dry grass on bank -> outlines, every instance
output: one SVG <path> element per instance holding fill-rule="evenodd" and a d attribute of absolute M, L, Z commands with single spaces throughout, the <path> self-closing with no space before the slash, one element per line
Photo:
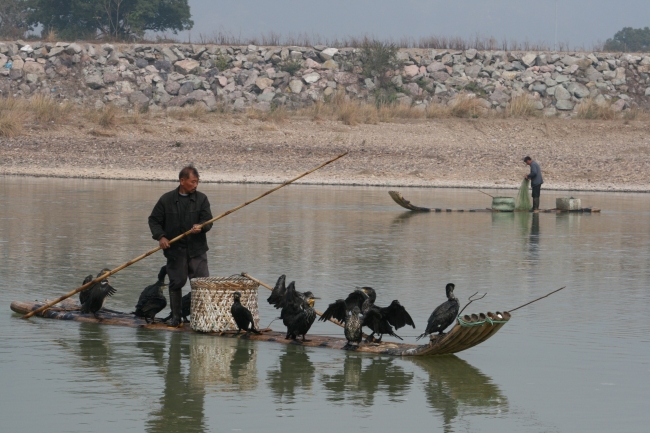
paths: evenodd
<path fill-rule="evenodd" d="M 208 111 L 203 104 L 154 112 L 145 107 L 137 107 L 128 111 L 108 103 L 101 110 L 81 108 L 67 102 L 60 102 L 47 96 L 38 95 L 29 100 L 9 98 L 0 98 L 0 137 L 14 137 L 22 134 L 25 126 L 52 128 L 58 125 L 73 125 L 87 130 L 90 135 L 97 137 L 113 137 L 126 127 L 133 132 L 152 134 L 160 133 L 161 129 L 151 123 L 161 122 L 184 122 L 188 124 L 167 126 L 168 132 L 189 135 L 194 134 L 198 125 L 191 122 L 212 123 L 219 118 L 246 127 L 251 120 L 263 123 L 254 128 L 259 131 L 276 131 L 278 125 L 286 122 L 293 117 L 311 118 L 314 122 L 329 121 L 339 121 L 346 125 L 352 126 L 363 124 L 396 123 L 454 118 L 525 118 L 541 116 L 541 111 L 536 108 L 533 99 L 526 95 L 514 97 L 504 110 L 497 112 L 486 107 L 485 102 L 469 94 L 461 93 L 447 105 L 431 104 L 402 105 L 397 103 L 377 105 L 348 99 L 343 94 L 335 94 L 327 101 L 316 101 L 310 106 L 291 111 L 283 106 L 274 106 L 269 112 L 250 108 L 244 113 L 237 113 L 226 110 L 223 106 L 213 111 Z M 617 114 L 610 104 L 598 104 L 593 100 L 587 99 L 578 105 L 574 117 L 580 119 L 612 120 L 619 119 L 626 121 L 650 120 L 650 115 L 639 107 Z"/>
<path fill-rule="evenodd" d="M 283 106 L 277 106 L 279 107 L 274 107 L 269 111 L 263 111 L 251 108 L 246 111 L 246 118 L 253 120 L 258 120 L 264 122 L 282 123 L 286 122 L 290 118 L 290 114 L 287 109 Z"/>
<path fill-rule="evenodd" d="M 44 95 L 36 95 L 28 102 L 28 108 L 33 114 L 35 120 L 40 123 L 48 126 L 65 121 L 71 113 L 74 107 L 68 102 L 58 103 L 53 99 Z"/>
<path fill-rule="evenodd" d="M 23 119 L 22 115 L 18 112 L 8 112 L 0 111 L 0 137 L 5 137 L 9 138 L 17 136 L 22 132 L 23 126 Z"/>
<path fill-rule="evenodd" d="M 530 96 L 526 95 L 520 95 L 520 96 L 513 97 L 504 111 L 505 117 L 535 117 L 540 115 L 539 110 L 535 106 L 533 101 Z"/>
<path fill-rule="evenodd" d="M 612 120 L 616 118 L 617 114 L 612 108 L 611 103 L 599 104 L 591 98 L 583 101 L 578 105 L 576 117 L 580 119 L 605 120 Z"/>
<path fill-rule="evenodd" d="M 0 137 L 5 137 L 9 138 L 17 136 L 22 132 L 26 105 L 24 101 L 12 98 L 8 98 L 4 99 L 0 99 Z"/>
<path fill-rule="evenodd" d="M 319 101 L 308 107 L 300 109 L 296 113 L 301 116 L 311 117 L 314 121 L 331 120 L 337 120 L 347 125 L 388 123 L 412 120 L 425 119 L 462 118 L 476 118 L 488 116 L 488 110 L 481 105 L 479 100 L 468 95 L 460 94 L 450 105 L 428 104 L 419 104 L 411 106 L 400 104 L 384 104 L 377 106 L 372 104 L 342 99 L 334 99 L 329 102 Z"/>

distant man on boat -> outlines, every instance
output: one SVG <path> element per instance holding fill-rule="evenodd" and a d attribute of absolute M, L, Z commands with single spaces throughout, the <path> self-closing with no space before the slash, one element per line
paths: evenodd
<path fill-rule="evenodd" d="M 543 181 L 541 169 L 538 163 L 532 160 L 531 156 L 526 156 L 523 160 L 530 168 L 530 173 L 523 178 L 529 179 L 531 183 L 532 190 L 533 206 L 531 210 L 533 212 L 539 211 L 540 196 L 541 188 Z"/>
<path fill-rule="evenodd" d="M 206 195 L 197 191 L 199 180 L 199 173 L 193 165 L 188 165 L 179 172 L 179 187 L 161 196 L 148 219 L 149 224 L 153 239 L 157 240 L 167 259 L 167 273 L 170 279 L 169 288 L 170 303 L 172 315 L 170 327 L 179 327 L 181 323 L 182 288 L 186 283 L 188 278 L 209 277 L 207 258 L 208 248 L 206 234 L 212 227 L 212 223 L 201 228 L 200 224 L 212 219 L 209 201 Z M 192 234 L 170 245 L 169 240 L 190 230 Z"/>

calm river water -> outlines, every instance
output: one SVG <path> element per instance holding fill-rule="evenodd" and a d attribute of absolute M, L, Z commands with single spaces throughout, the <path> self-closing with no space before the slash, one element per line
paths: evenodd
<path fill-rule="evenodd" d="M 331 350 L 40 319 L 24 321 L 9 310 L 10 301 L 51 298 L 77 287 L 87 274 L 118 265 L 157 245 L 149 236 L 146 218 L 160 194 L 175 187 L 174 183 L 41 179 L 2 177 L 0 192 L 0 375 L 2 431 L 95 432 L 209 432 L 366 431 L 527 432 L 648 432 L 650 379 L 650 194 L 578 193 L 584 204 L 603 208 L 602 214 L 411 214 L 394 205 L 385 188 L 290 186 L 220 221 L 209 234 L 211 275 L 225 276 L 245 271 L 270 284 L 283 272 L 303 290 L 311 289 L 322 298 L 317 307 L 344 296 L 357 284 L 376 287 L 379 305 L 399 298 L 419 327 L 399 330 L 407 343 L 422 330 L 432 309 L 444 300 L 444 284 L 454 282 L 461 301 L 476 291 L 489 293 L 485 299 L 471 305 L 466 312 L 508 310 L 566 284 L 567 289 L 513 314 L 513 320 L 488 342 L 454 356 L 412 359 L 364 355 Z M 112 283 L 119 291 L 106 306 L 131 312 L 143 287 L 153 283 L 164 258 L 159 253 L 118 274 Z M 476 191 L 402 188 L 404 196 L 420 205 L 464 208 L 489 206 L 489 199 Z M 200 187 L 210 198 L 215 215 L 263 192 L 267 186 L 205 184 Z M 263 302 L 269 291 L 260 288 L 261 325 L 265 327 L 278 313 Z M 342 334 L 334 325 L 318 323 L 312 333 Z M 545 192 L 541 207 L 552 207 L 558 192 Z"/>

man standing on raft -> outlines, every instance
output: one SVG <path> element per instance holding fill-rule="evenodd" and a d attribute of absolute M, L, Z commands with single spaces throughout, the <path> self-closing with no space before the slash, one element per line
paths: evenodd
<path fill-rule="evenodd" d="M 538 163 L 532 160 L 531 156 L 526 156 L 523 160 L 526 164 L 530 166 L 530 173 L 523 178 L 528 179 L 531 181 L 532 190 L 533 206 L 531 210 L 533 212 L 538 212 L 539 209 L 541 186 L 543 184 L 543 180 L 542 176 L 541 169 Z"/>
<path fill-rule="evenodd" d="M 209 201 L 206 195 L 197 191 L 199 180 L 199 173 L 193 165 L 188 165 L 181 170 L 179 174 L 180 185 L 174 190 L 162 195 L 156 204 L 148 220 L 153 239 L 157 240 L 167 259 L 167 273 L 170 279 L 169 293 L 172 316 L 170 327 L 179 327 L 181 323 L 182 288 L 186 283 L 188 278 L 205 277 L 209 276 L 207 257 L 208 250 L 206 232 L 212 228 L 212 223 L 201 228 L 200 224 L 212 219 Z M 169 240 L 190 230 L 192 234 L 170 245 Z"/>

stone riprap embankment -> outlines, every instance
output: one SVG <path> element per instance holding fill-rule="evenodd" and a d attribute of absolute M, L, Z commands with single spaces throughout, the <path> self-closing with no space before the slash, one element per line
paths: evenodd
<path fill-rule="evenodd" d="M 379 82 L 364 76 L 361 50 L 353 48 L 309 47 L 280 47 L 142 44 L 127 45 L 29 42 L 0 42 L 0 90 L 2 96 L 29 97 L 39 92 L 70 100 L 82 105 L 100 108 L 109 103 L 122 107 L 147 106 L 153 110 L 197 104 L 213 109 L 220 106 L 241 111 L 251 107 L 268 111 L 274 104 L 297 108 L 344 93 L 349 99 L 374 102 Z M 508 52 L 503 51 L 401 49 L 397 55 L 400 65 L 389 79 L 392 96 L 397 102 L 424 109 L 430 104 L 451 105 L 461 93 L 477 98 L 484 109 L 504 109 L 514 97 L 528 93 L 536 107 L 546 115 L 575 112 L 579 104 L 589 98 L 600 104 L 612 104 L 614 110 L 621 111 L 638 105 L 646 107 L 650 105 L 650 55 L 595 53 Z"/>

